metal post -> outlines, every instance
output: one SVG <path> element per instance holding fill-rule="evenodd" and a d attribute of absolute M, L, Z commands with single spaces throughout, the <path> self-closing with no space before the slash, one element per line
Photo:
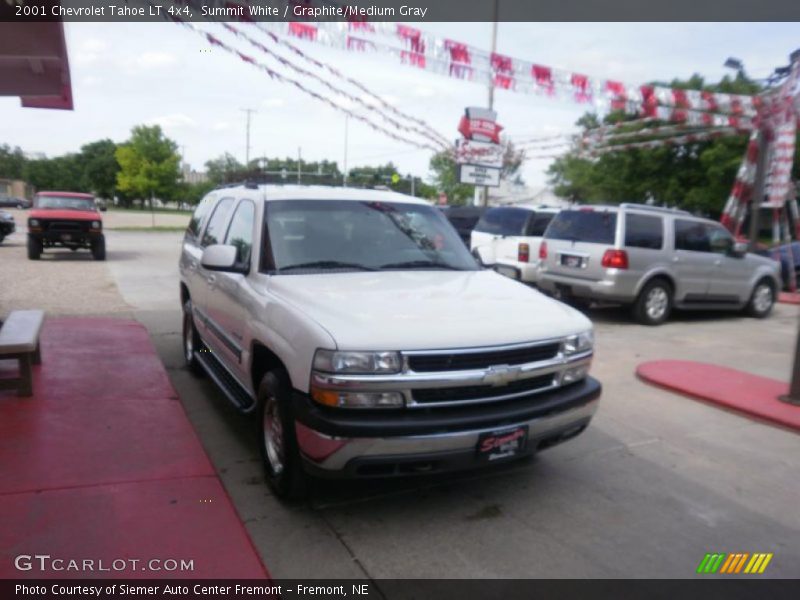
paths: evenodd
<path fill-rule="evenodd" d="M 491 51 L 492 55 L 496 52 L 499 6 L 499 0 L 494 0 L 493 11 L 493 17 L 491 43 Z M 494 81 L 490 72 L 488 87 L 488 108 L 492 111 L 494 103 Z M 484 186 L 482 191 L 481 204 L 484 207 L 488 206 L 489 190 L 489 186 Z"/>
<path fill-rule="evenodd" d="M 251 114 L 255 112 L 255 109 L 246 109 L 240 109 L 246 113 L 246 150 L 245 167 L 246 171 L 249 167 L 250 157 L 250 136 Z"/>
<path fill-rule="evenodd" d="M 766 172 L 768 163 L 767 156 L 770 148 L 767 130 L 762 127 L 759 131 L 758 138 L 758 156 L 755 179 L 752 197 L 750 203 L 749 251 L 755 251 L 757 246 L 759 233 L 760 209 L 765 191 L 766 179 Z"/>
<path fill-rule="evenodd" d="M 301 147 L 298 147 L 298 151 L 297 172 L 297 180 L 298 186 L 301 182 Z"/>
<path fill-rule="evenodd" d="M 790 384 L 789 394 L 778 397 L 781 401 L 796 405 L 800 405 L 800 330 L 799 328 L 796 343 L 793 365 L 792 376 Z"/>
<path fill-rule="evenodd" d="M 343 187 L 347 186 L 348 173 L 347 169 L 348 155 L 348 133 L 349 115 L 345 115 L 344 147 L 343 176 Z"/>

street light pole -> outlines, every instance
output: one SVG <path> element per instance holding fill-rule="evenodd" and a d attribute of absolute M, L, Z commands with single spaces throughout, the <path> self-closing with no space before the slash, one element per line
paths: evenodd
<path fill-rule="evenodd" d="M 491 54 L 492 56 L 496 53 L 499 6 L 499 0 L 493 0 L 493 16 L 491 42 Z M 488 85 L 488 106 L 489 110 L 493 110 L 494 100 L 494 80 L 490 69 Z M 481 205 L 484 207 L 488 206 L 489 190 L 489 186 L 484 186 L 482 192 L 482 198 Z"/>
<path fill-rule="evenodd" d="M 349 115 L 345 115 L 344 145 L 343 173 L 343 187 L 347 186 L 348 173 L 347 169 L 348 155 L 348 133 Z"/>

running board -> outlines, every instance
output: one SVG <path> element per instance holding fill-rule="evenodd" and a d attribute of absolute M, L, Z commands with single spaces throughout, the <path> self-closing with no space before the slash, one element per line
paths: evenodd
<path fill-rule="evenodd" d="M 245 413 L 249 413 L 254 409 L 256 404 L 251 396 L 227 370 L 204 344 L 201 350 L 195 353 L 195 357 L 202 366 L 212 380 L 214 381 L 225 396 L 236 408 Z"/>

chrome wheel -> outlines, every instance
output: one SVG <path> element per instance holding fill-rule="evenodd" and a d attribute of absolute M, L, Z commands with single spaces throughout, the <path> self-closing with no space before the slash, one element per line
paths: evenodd
<path fill-rule="evenodd" d="M 266 457 L 272 472 L 276 475 L 280 475 L 284 467 L 284 448 L 283 429 L 281 419 L 280 411 L 277 399 L 272 395 L 268 395 L 264 401 L 263 420 L 262 425 L 264 440 L 264 447 L 266 451 Z"/>
<path fill-rule="evenodd" d="M 770 309 L 774 301 L 772 289 L 770 285 L 763 283 L 756 288 L 753 298 L 753 308 L 759 313 L 765 313 Z"/>
<path fill-rule="evenodd" d="M 648 317 L 653 320 L 659 320 L 664 317 L 669 305 L 669 299 L 667 291 L 660 287 L 653 287 L 648 293 L 645 300 L 645 309 Z"/>

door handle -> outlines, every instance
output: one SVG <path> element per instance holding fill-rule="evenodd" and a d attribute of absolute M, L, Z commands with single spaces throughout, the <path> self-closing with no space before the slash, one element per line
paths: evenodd
<path fill-rule="evenodd" d="M 197 262 L 193 261 L 190 261 L 188 265 L 188 268 L 191 270 L 196 270 L 197 268 Z"/>
<path fill-rule="evenodd" d="M 214 275 L 209 275 L 207 279 L 207 283 L 211 286 L 213 286 L 215 284 L 216 280 L 216 276 Z"/>
<path fill-rule="evenodd" d="M 714 262 L 715 267 L 716 266 L 720 266 L 722 264 L 722 260 L 720 259 L 719 259 Z"/>
<path fill-rule="evenodd" d="M 679 263 L 679 257 L 677 256 L 673 256 L 673 262 L 677 263 L 678 261 Z"/>

